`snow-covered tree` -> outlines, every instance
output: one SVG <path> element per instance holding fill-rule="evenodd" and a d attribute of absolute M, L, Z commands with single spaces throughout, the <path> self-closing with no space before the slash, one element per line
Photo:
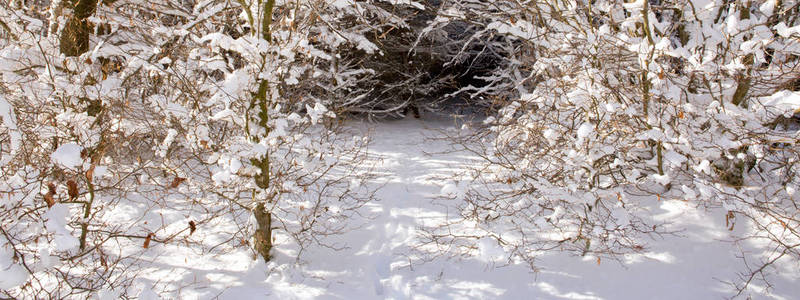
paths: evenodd
<path fill-rule="evenodd" d="M 796 175 L 798 125 L 794 114 L 800 106 L 796 83 L 798 74 L 798 5 L 793 1 L 566 1 L 547 3 L 535 2 L 495 1 L 491 4 L 502 12 L 485 28 L 514 41 L 519 70 L 504 70 L 518 92 L 495 116 L 485 120 L 486 130 L 462 143 L 485 159 L 487 165 L 475 169 L 476 180 L 485 183 L 466 194 L 460 223 L 468 222 L 474 230 L 452 235 L 453 226 L 430 232 L 431 244 L 474 253 L 487 236 L 512 254 L 508 261 L 522 260 L 531 263 L 543 250 L 560 249 L 584 255 L 611 256 L 644 250 L 647 234 L 661 232 L 657 224 L 649 224 L 640 202 L 649 199 L 672 198 L 685 199 L 704 206 L 725 208 L 731 228 L 737 216 L 750 220 L 735 226 L 749 226 L 747 238 L 769 240 L 771 249 L 738 286 L 741 290 L 757 275 L 764 275 L 763 267 L 785 257 L 794 264 L 800 260 L 797 228 Z"/>
<path fill-rule="evenodd" d="M 792 0 L 481 1 L 477 0 L 214 0 L 148 1 L 134 0 L 10 0 L 0 6 L 0 273 L 0 288 L 6 297 L 86 297 L 101 290 L 127 297 L 149 249 L 180 243 L 210 251 L 250 245 L 255 256 L 269 261 L 274 241 L 291 241 L 301 250 L 349 227 L 347 220 L 372 196 L 362 185 L 370 169 L 360 165 L 367 140 L 340 130 L 344 114 L 401 115 L 406 106 L 440 109 L 459 97 L 494 114 L 459 142 L 485 162 L 475 168 L 457 220 L 443 227 L 428 229 L 422 249 L 461 255 L 476 255 L 500 249 L 509 263 L 525 262 L 532 266 L 543 251 L 558 250 L 601 258 L 645 251 L 648 236 L 666 233 L 668 228 L 652 222 L 645 206 L 660 199 L 681 199 L 721 211 L 730 228 L 747 226 L 742 239 L 766 241 L 767 250 L 756 264 L 750 263 L 737 287 L 742 292 L 755 279 L 767 280 L 768 267 L 779 261 L 800 262 L 797 188 L 800 91 L 800 4 Z M 227 241 L 206 241 L 205 225 L 227 223 Z"/>
<path fill-rule="evenodd" d="M 314 78 L 313 66 L 335 56 L 318 49 L 337 42 L 333 32 L 313 35 L 308 25 L 317 21 L 315 11 L 328 5 L 323 1 L 117 1 L 60 1 L 28 3 L 13 1 L 11 7 L 0 7 L 3 38 L 0 47 L 2 142 L 2 259 L 5 280 L 2 289 L 6 296 L 56 297 L 85 296 L 102 291 L 126 297 L 141 267 L 140 259 L 151 248 L 180 242 L 202 249 L 224 251 L 202 232 L 211 224 L 232 223 L 229 247 L 251 245 L 259 257 L 269 260 L 274 239 L 293 241 L 302 249 L 312 243 L 325 243 L 325 235 L 340 233 L 348 227 L 347 219 L 372 196 L 360 182 L 368 177 L 368 169 L 356 167 L 364 155 L 366 140 L 338 130 L 330 106 L 336 99 L 316 99 L 292 92 L 300 83 Z"/>

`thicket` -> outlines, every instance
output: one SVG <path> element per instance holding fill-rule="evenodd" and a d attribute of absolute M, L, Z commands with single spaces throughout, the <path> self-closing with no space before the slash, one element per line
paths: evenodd
<path fill-rule="evenodd" d="M 106 289 L 127 297 L 147 247 L 180 241 L 208 251 L 225 251 L 219 247 L 252 247 L 254 255 L 269 260 L 276 230 L 303 248 L 325 243 L 324 236 L 347 230 L 347 222 L 374 194 L 362 187 L 370 172 L 357 166 L 365 158 L 367 141 L 344 132 L 336 119 L 355 112 L 377 117 L 401 115 L 408 105 L 436 111 L 460 103 L 490 114 L 481 127 L 456 140 L 486 162 L 473 170 L 473 188 L 462 197 L 461 218 L 445 226 L 427 229 L 425 249 L 433 254 L 473 255 L 487 241 L 505 249 L 509 263 L 527 262 L 535 270 L 537 254 L 553 250 L 610 258 L 646 251 L 648 237 L 668 232 L 650 221 L 640 199 L 647 197 L 684 199 L 698 205 L 722 209 L 730 226 L 748 226 L 744 240 L 766 241 L 769 246 L 758 262 L 747 262 L 741 280 L 732 282 L 742 293 L 753 280 L 768 282 L 769 271 L 778 261 L 797 265 L 800 255 L 797 179 L 800 38 L 800 4 L 796 1 L 498 1 L 208 0 L 204 1 L 76 0 L 10 0 L 0 6 L 0 257 L 12 262 L 0 268 L 18 276 L 1 282 L 4 297 L 85 297 Z M 213 246 L 191 237 L 221 219 L 234 221 L 229 240 Z M 165 207 L 187 212 L 147 223 Z M 120 213 L 141 208 L 146 217 Z"/>

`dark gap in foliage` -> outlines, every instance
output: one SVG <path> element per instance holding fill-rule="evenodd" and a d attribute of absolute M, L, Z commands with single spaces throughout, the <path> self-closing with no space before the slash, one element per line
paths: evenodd
<path fill-rule="evenodd" d="M 404 117 L 408 107 L 424 111 L 462 112 L 466 110 L 478 112 L 486 112 L 488 108 L 485 101 L 471 101 L 475 92 L 491 84 L 490 79 L 495 72 L 503 67 L 506 55 L 486 44 L 503 42 L 502 37 L 476 37 L 480 28 L 476 25 L 460 20 L 454 20 L 439 28 L 426 32 L 424 30 L 436 16 L 439 1 L 427 1 L 426 11 L 409 10 L 403 13 L 411 17 L 407 28 L 390 28 L 368 36 L 371 41 L 380 47 L 380 53 L 365 57 L 361 65 L 377 72 L 372 80 L 366 80 L 360 84 L 364 90 L 370 90 L 369 95 L 347 111 L 358 113 L 366 113 L 373 117 Z"/>

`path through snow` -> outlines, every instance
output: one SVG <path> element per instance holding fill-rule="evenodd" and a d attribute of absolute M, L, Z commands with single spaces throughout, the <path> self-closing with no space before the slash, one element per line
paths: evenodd
<path fill-rule="evenodd" d="M 742 266 L 735 248 L 722 240 L 728 238 L 723 216 L 696 209 L 679 200 L 668 200 L 657 203 L 652 211 L 657 219 L 675 222 L 674 229 L 686 229 L 684 237 L 668 237 L 650 243 L 650 250 L 647 254 L 627 257 L 625 263 L 606 262 L 554 253 L 540 259 L 541 272 L 533 275 L 525 265 L 498 268 L 486 260 L 465 258 L 455 259 L 439 258 L 427 263 L 411 264 L 408 255 L 418 235 L 418 227 L 425 222 L 437 222 L 448 213 L 455 214 L 455 200 L 452 206 L 434 205 L 430 198 L 438 196 L 471 159 L 463 153 L 438 153 L 450 148 L 445 141 L 428 139 L 442 135 L 438 131 L 455 125 L 451 118 L 429 118 L 421 120 L 411 118 L 375 124 L 361 124 L 355 127 L 369 133 L 374 138 L 369 150 L 380 178 L 375 184 L 382 187 L 377 195 L 378 201 L 370 204 L 366 208 L 374 219 L 351 220 L 365 225 L 334 239 L 348 249 L 338 251 L 317 247 L 310 249 L 298 265 L 293 258 L 279 254 L 268 266 L 252 262 L 244 251 L 209 260 L 204 263 L 217 264 L 210 270 L 183 277 L 186 282 L 191 277 L 200 288 L 183 290 L 181 296 L 196 297 L 220 296 L 225 299 L 479 299 L 717 299 L 731 296 L 731 289 L 720 281 L 733 279 Z M 775 288 L 771 297 L 756 294 L 754 298 L 797 299 L 800 295 L 800 271 L 787 266 L 774 277 Z"/>

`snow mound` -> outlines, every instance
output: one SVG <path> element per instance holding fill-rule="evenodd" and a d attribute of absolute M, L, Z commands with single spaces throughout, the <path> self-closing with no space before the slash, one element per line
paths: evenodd
<path fill-rule="evenodd" d="M 67 225 L 69 218 L 69 207 L 64 204 L 59 203 L 52 206 L 44 216 L 47 220 L 45 224 L 48 230 L 49 231 L 54 234 L 53 245 L 56 251 L 71 251 L 79 246 L 78 240 L 73 236 L 71 234 Z"/>
<path fill-rule="evenodd" d="M 51 161 L 55 163 L 71 169 L 81 166 L 84 160 L 80 156 L 80 154 L 83 149 L 78 145 L 74 143 L 67 143 L 59 146 L 55 152 L 51 154 Z"/>
<path fill-rule="evenodd" d="M 499 245 L 497 241 L 491 238 L 485 237 L 480 239 L 478 243 L 479 259 L 485 262 L 494 262 L 501 261 L 505 259 L 507 255 L 505 250 Z"/>
<path fill-rule="evenodd" d="M 5 238 L 0 237 L 0 289 L 5 290 L 9 290 L 19 286 L 27 281 L 29 275 L 24 268 L 13 261 L 13 253 L 6 241 Z"/>

